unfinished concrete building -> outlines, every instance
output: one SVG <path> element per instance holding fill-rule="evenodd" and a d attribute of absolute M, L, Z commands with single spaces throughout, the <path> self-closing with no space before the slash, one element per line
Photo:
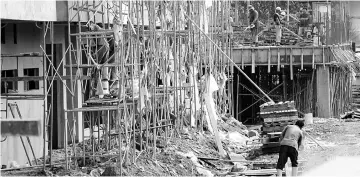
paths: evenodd
<path fill-rule="evenodd" d="M 65 148 L 66 167 L 70 169 L 88 159 L 104 156 L 114 156 L 119 158 L 121 163 L 133 162 L 137 157 L 136 150 L 145 150 L 156 156 L 156 146 L 166 146 L 169 138 L 178 135 L 178 131 L 185 127 L 191 127 L 200 131 L 210 131 L 217 137 L 216 119 L 220 116 L 232 116 L 243 122 L 256 123 L 258 118 L 259 104 L 270 101 L 295 101 L 297 109 L 303 113 L 312 113 L 319 117 L 334 117 L 346 111 L 352 102 L 351 87 L 353 74 L 358 72 L 357 61 L 352 52 L 349 43 L 349 3 L 344 1 L 330 2 L 320 1 L 307 3 L 312 9 L 315 24 L 324 29 L 321 40 L 322 44 L 313 45 L 315 40 L 310 40 L 311 45 L 298 45 L 306 40 L 299 36 L 292 34 L 298 43 L 286 41 L 282 46 L 271 46 L 265 42 L 261 46 L 255 47 L 248 46 L 245 28 L 247 27 L 246 6 L 252 3 L 256 9 L 259 2 L 249 1 L 150 1 L 102 1 L 30 1 L 13 3 L 9 1 L 1 2 L 1 36 L 2 118 L 16 117 L 10 107 L 18 105 L 23 118 L 38 118 L 42 120 L 43 132 L 42 136 L 31 139 L 32 145 L 21 145 L 18 138 L 8 137 L 2 145 L 2 161 L 7 163 L 14 160 L 20 163 L 34 165 L 34 160 L 43 157 L 41 162 L 35 161 L 37 165 L 54 164 L 52 149 Z M 271 23 L 263 20 L 264 30 L 259 35 L 261 42 L 262 36 L 271 36 Z M 19 147 L 16 153 L 3 153 L 13 147 Z M 278 6 L 274 0 L 273 8 Z M 291 21 L 289 12 L 287 21 Z M 220 155 L 222 150 L 219 145 Z"/>

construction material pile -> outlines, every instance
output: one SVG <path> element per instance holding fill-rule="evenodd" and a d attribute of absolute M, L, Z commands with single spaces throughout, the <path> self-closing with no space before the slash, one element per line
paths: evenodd
<path fill-rule="evenodd" d="M 269 153 L 278 151 L 280 146 L 279 141 L 280 135 L 283 129 L 288 125 L 293 125 L 298 119 L 298 113 L 295 107 L 294 101 L 285 101 L 287 102 L 271 103 L 266 103 L 260 106 L 260 117 L 264 120 L 262 128 L 262 132 L 265 137 L 263 141 L 263 152 L 269 152 Z"/>
<path fill-rule="evenodd" d="M 294 45 L 305 46 L 309 46 L 313 45 L 313 39 L 310 34 L 309 38 L 305 37 L 302 39 L 295 35 L 293 35 L 297 33 L 295 33 L 284 29 L 282 30 L 281 45 Z M 250 30 L 246 30 L 245 31 L 246 27 L 236 27 L 238 28 L 234 28 L 234 33 L 232 38 L 233 40 L 233 44 L 238 46 L 243 45 L 251 45 L 252 43 L 251 34 Z M 276 41 L 276 35 L 275 28 L 271 26 L 268 30 L 263 28 L 264 31 L 259 33 L 259 45 L 264 46 L 271 46 L 275 45 Z M 311 31 L 308 30 L 307 33 Z"/>
<path fill-rule="evenodd" d="M 294 35 L 290 32 L 285 30 L 282 30 L 281 46 L 282 45 L 299 45 L 304 46 L 309 45 L 309 46 L 313 44 L 312 39 L 306 39 L 306 38 L 303 40 L 299 39 L 298 37 Z M 276 40 L 276 34 L 275 29 L 271 29 L 269 30 L 264 32 L 263 36 L 259 38 L 261 39 L 259 40 L 263 40 L 264 45 L 269 44 L 274 44 Z"/>
<path fill-rule="evenodd" d="M 128 151 L 125 147 L 121 148 L 117 145 L 105 152 L 106 146 L 105 142 L 97 151 L 93 157 L 80 158 L 75 158 L 71 161 L 72 165 L 76 166 L 76 170 L 66 171 L 64 166 L 55 167 L 46 171 L 45 173 L 35 172 L 32 174 L 49 176 L 56 175 L 66 175 L 73 176 L 77 175 L 86 176 L 117 176 L 121 175 L 150 176 L 189 176 L 196 175 L 211 176 L 230 173 L 232 171 L 244 171 L 248 168 L 246 164 L 241 165 L 232 162 L 233 158 L 244 160 L 249 155 L 249 151 L 253 149 L 253 145 L 246 145 L 249 140 L 247 127 L 232 117 L 226 116 L 218 116 L 222 117 L 217 121 L 220 140 L 223 147 L 227 154 L 224 159 L 220 156 L 216 141 L 213 134 L 210 131 L 202 132 L 196 129 L 184 128 L 177 135 L 171 137 L 166 145 L 162 146 L 158 143 L 155 147 L 148 148 L 147 150 L 141 150 L 129 151 L 136 154 L 128 157 L 136 157 L 128 162 L 134 160 L 134 165 L 124 165 L 120 173 L 119 164 L 119 148 L 123 156 L 125 155 L 124 151 Z M 74 154 L 80 154 L 84 153 L 83 149 L 91 149 L 92 145 L 90 141 L 98 141 L 98 139 L 90 139 L 69 148 L 71 152 L 75 148 Z M 53 162 L 60 163 L 64 163 L 63 157 L 65 153 L 64 149 L 56 150 L 52 158 Z M 8 175 L 25 175 L 20 171 L 5 173 Z M 100 138 L 100 142 L 104 141 L 105 135 Z M 158 141 L 165 141 L 160 136 Z"/>

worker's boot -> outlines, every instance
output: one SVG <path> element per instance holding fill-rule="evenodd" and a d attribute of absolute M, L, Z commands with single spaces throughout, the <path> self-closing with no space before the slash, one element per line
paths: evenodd
<path fill-rule="evenodd" d="M 296 177 L 298 172 L 298 167 L 292 167 L 292 175 L 290 176 L 295 177 Z"/>

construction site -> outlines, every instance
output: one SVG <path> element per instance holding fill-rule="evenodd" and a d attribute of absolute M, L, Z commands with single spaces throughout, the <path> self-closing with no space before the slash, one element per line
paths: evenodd
<path fill-rule="evenodd" d="M 302 149 L 298 153 L 298 176 L 336 175 L 341 176 L 359 174 L 352 165 L 360 163 L 360 158 L 348 158 L 359 155 L 360 135 L 357 129 L 360 125 L 360 57 L 357 53 L 357 45 L 360 41 L 360 2 L 335 0 L 317 1 L 289 1 L 218 0 L 190 1 L 98 0 L 64 1 L 48 0 L 6 1 L 0 1 L 1 39 L 1 176 L 237 176 L 275 176 L 278 172 L 278 160 L 286 127 L 298 125 L 299 121 L 304 122 Z M 292 164 L 289 159 L 281 173 L 290 177 Z"/>

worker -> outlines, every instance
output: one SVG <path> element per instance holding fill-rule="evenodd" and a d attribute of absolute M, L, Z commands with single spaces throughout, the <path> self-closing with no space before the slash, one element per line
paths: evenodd
<path fill-rule="evenodd" d="M 109 43 L 106 38 L 105 35 L 101 35 L 101 37 L 97 39 L 97 41 L 95 45 L 95 53 L 97 60 L 97 64 L 101 64 L 108 63 L 110 47 Z M 98 78 L 97 84 L 96 95 L 99 95 L 99 98 L 103 98 L 104 95 L 108 95 L 110 94 L 109 89 L 109 78 L 110 80 L 109 73 L 109 67 L 101 67 L 101 73 L 102 77 Z M 89 22 L 89 27 L 90 31 L 101 31 L 104 29 L 92 21 Z"/>
<path fill-rule="evenodd" d="M 256 47 L 258 44 L 258 15 L 259 17 L 258 13 L 252 5 L 250 5 L 248 6 L 249 12 L 249 18 L 251 34 L 253 42 L 255 45 Z"/>
<path fill-rule="evenodd" d="M 282 11 L 280 7 L 277 7 L 275 11 L 275 13 L 273 17 L 274 22 L 275 26 L 276 36 L 276 45 L 280 45 L 282 34 L 282 28 L 281 11 Z"/>
<path fill-rule="evenodd" d="M 97 45 L 97 58 L 99 63 L 102 64 L 108 59 L 109 53 L 109 44 L 105 37 L 105 36 L 101 38 L 98 38 L 96 45 Z M 89 27 L 91 31 L 101 31 L 104 29 L 100 27 L 100 26 L 96 24 L 92 21 L 89 22 Z"/>
<path fill-rule="evenodd" d="M 308 29 L 310 16 L 309 14 L 305 8 L 300 8 L 300 13 L 299 18 L 300 24 L 299 22 L 298 35 L 302 37 L 304 36 L 305 29 L 306 31 L 307 27 Z"/>
<path fill-rule="evenodd" d="M 285 166 L 287 162 L 288 158 L 290 158 L 292 166 L 292 176 L 297 176 L 298 164 L 298 150 L 302 148 L 303 146 L 303 140 L 304 136 L 302 130 L 304 126 L 304 122 L 303 120 L 299 120 L 294 124 L 296 125 L 289 125 L 285 128 L 281 134 L 280 139 L 280 145 L 279 157 L 276 168 L 277 170 L 277 176 L 282 176 L 282 171 Z"/>

